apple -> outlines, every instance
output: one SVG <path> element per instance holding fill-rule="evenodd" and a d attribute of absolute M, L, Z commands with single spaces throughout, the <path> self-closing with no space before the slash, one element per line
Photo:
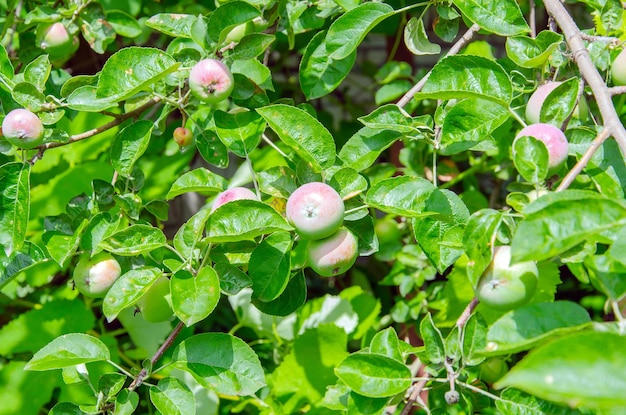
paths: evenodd
<path fill-rule="evenodd" d="M 523 136 L 531 136 L 541 141 L 546 145 L 549 154 L 548 167 L 552 171 L 561 165 L 568 157 L 569 144 L 563 132 L 558 128 L 552 125 L 543 123 L 534 123 L 524 128 L 517 134 L 516 139 Z"/>
<path fill-rule="evenodd" d="M 43 24 L 38 27 L 36 35 L 36 41 L 40 48 L 46 52 L 52 61 L 68 58 L 78 49 L 79 43 L 78 38 L 70 34 L 65 26 L 59 22 L 51 24 Z"/>
<path fill-rule="evenodd" d="M 481 303 L 488 307 L 502 311 L 507 311 L 518 307 L 528 302 L 533 296 L 537 286 L 538 278 L 538 268 L 534 261 L 529 261 L 518 263 L 511 265 L 511 250 L 510 246 L 499 246 L 495 248 L 492 261 L 481 277 L 475 290 L 476 296 Z"/>
<path fill-rule="evenodd" d="M 183 148 L 187 146 L 191 143 L 193 139 L 193 135 L 190 129 L 183 127 L 177 127 L 173 133 L 173 138 L 180 148 Z"/>
<path fill-rule="evenodd" d="M 217 195 L 213 202 L 211 211 L 215 210 L 219 207 L 229 202 L 236 200 L 248 199 L 251 200 L 258 200 L 256 193 L 249 189 L 244 187 L 232 187 L 222 192 Z"/>
<path fill-rule="evenodd" d="M 485 360 L 481 365 L 480 363 L 478 377 L 486 383 L 490 384 L 494 383 L 507 373 L 509 368 L 507 364 L 503 358 L 496 357 Z"/>
<path fill-rule="evenodd" d="M 563 82 L 558 81 L 549 81 L 536 89 L 530 97 L 526 106 L 525 115 L 528 122 L 532 124 L 540 123 L 540 115 L 541 109 L 548 95 Z M 587 118 L 588 107 L 585 98 L 581 97 L 572 114 L 574 117 L 583 121 Z"/>
<path fill-rule="evenodd" d="M 240 42 L 243 37 L 250 33 L 252 33 L 255 31 L 256 27 L 252 20 L 238 25 L 232 28 L 226 36 L 225 41 L 227 44 Z"/>
<path fill-rule="evenodd" d="M 611 68 L 611 72 L 612 80 L 614 85 L 626 85 L 626 48 L 619 53 L 619 54 L 612 63 Z"/>
<path fill-rule="evenodd" d="M 38 146 L 42 143 L 44 135 L 44 128 L 42 123 L 37 115 L 26 109 L 19 109 L 13 110 L 7 114 L 2 123 L 2 132 L 5 138 L 12 144 L 19 148 L 26 149 L 30 149 Z"/>
<path fill-rule="evenodd" d="M 292 193 L 287 200 L 286 209 L 286 217 L 289 223 L 293 225 L 298 233 L 302 238 L 315 240 L 327 237 L 335 233 L 339 228 L 343 221 L 345 211 L 345 207 L 342 199 L 335 189 L 328 185 L 320 182 L 311 182 L 301 186 Z"/>
<path fill-rule="evenodd" d="M 355 262 L 358 255 L 358 242 L 356 237 L 351 232 L 344 228 L 340 228 L 336 233 L 326 238 L 310 241 L 307 248 L 310 267 L 321 276 L 328 277 L 336 276 L 344 273 L 352 267 Z"/>
<path fill-rule="evenodd" d="M 121 267 L 117 260 L 110 254 L 106 252 L 101 252 L 92 257 L 88 254 L 81 256 L 73 272 L 73 278 L 76 289 L 85 296 L 97 298 L 104 297 L 106 293 L 113 284 L 121 275 Z"/>
<path fill-rule="evenodd" d="M 234 79 L 232 74 L 227 66 L 219 60 L 211 59 L 204 59 L 195 64 L 191 71 L 189 77 L 189 86 L 191 91 L 194 96 L 205 103 L 214 104 L 226 99 L 231 93 L 234 87 Z"/>
<path fill-rule="evenodd" d="M 155 323 L 165 321 L 169 319 L 173 316 L 173 311 L 169 302 L 168 301 L 168 296 L 170 296 L 170 281 L 167 277 L 161 276 L 152 285 L 139 301 L 138 306 L 143 317 L 146 321 Z"/>

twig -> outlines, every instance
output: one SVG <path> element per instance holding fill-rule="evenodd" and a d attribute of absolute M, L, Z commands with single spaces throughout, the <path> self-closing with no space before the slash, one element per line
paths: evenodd
<path fill-rule="evenodd" d="M 426 384 L 429 380 L 429 374 L 426 372 L 423 378 L 415 384 L 406 404 L 401 413 L 401 415 L 408 415 L 412 409 L 414 404 L 419 400 L 420 395 Z"/>
<path fill-rule="evenodd" d="M 613 96 L 613 95 L 617 95 L 626 94 L 626 86 L 617 86 L 609 88 L 608 89 L 609 93 Z"/>
<path fill-rule="evenodd" d="M 620 43 L 620 39 L 615 37 L 603 36 L 590 35 L 586 33 L 582 32 L 581 31 L 580 35 L 582 39 L 586 40 L 591 42 L 596 41 L 611 43 L 613 45 L 617 45 Z"/>
<path fill-rule="evenodd" d="M 536 5 L 534 1 L 535 0 L 530 0 L 529 3 L 529 7 L 530 9 L 529 14 L 530 30 L 530 34 L 532 38 L 535 38 L 537 33 L 536 28 Z"/>
<path fill-rule="evenodd" d="M 159 348 L 155 353 L 150 360 L 151 366 L 154 366 L 164 353 L 173 343 L 176 338 L 184 326 L 184 322 L 179 322 L 177 326 L 175 327 L 166 340 Z M 128 390 L 132 391 L 139 387 L 143 382 L 148 374 L 147 369 L 143 368 L 139 373 L 132 383 L 128 386 Z"/>
<path fill-rule="evenodd" d="M 594 154 L 597 150 L 604 142 L 609 136 L 609 130 L 605 127 L 596 137 L 583 155 L 573 168 L 570 170 L 556 189 L 555 191 L 561 191 L 567 189 L 588 163 Z"/>
<path fill-rule="evenodd" d="M 480 29 L 480 28 L 477 24 L 473 24 L 468 30 L 450 49 L 445 56 L 449 56 L 457 54 L 473 37 Z M 432 71 L 432 69 L 410 89 L 397 103 L 398 106 L 402 108 L 408 104 L 417 92 L 418 92 L 422 89 L 426 82 Z"/>
<path fill-rule="evenodd" d="M 613 136 L 617 142 L 623 155 L 626 156 L 626 130 L 621 123 L 611 98 L 612 96 L 602 77 L 591 60 L 589 53 L 585 46 L 579 29 L 568 12 L 559 0 L 544 0 L 544 4 L 548 13 L 556 22 L 561 29 L 572 52 L 572 56 L 579 69 L 580 73 L 592 91 L 603 119 L 604 128 L 608 130 L 606 137 Z"/>
<path fill-rule="evenodd" d="M 457 328 L 458 327 L 459 331 L 462 331 L 463 328 L 471 316 L 474 310 L 478 304 L 479 303 L 478 298 L 474 297 L 464 310 L 459 318 L 456 323 Z"/>
<path fill-rule="evenodd" d="M 40 150 L 35 157 L 31 160 L 31 164 L 40 159 L 45 151 L 50 149 L 67 145 L 94 136 L 117 126 L 126 120 L 130 118 L 136 117 L 160 101 L 160 98 L 154 98 L 132 111 L 122 114 L 115 119 L 101 126 L 70 137 L 68 141 L 64 142 L 52 142 L 36 147 Z"/>

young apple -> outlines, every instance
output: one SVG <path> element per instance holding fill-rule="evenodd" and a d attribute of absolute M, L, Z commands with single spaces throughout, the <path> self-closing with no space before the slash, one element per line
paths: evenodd
<path fill-rule="evenodd" d="M 626 85 L 626 49 L 623 49 L 618 55 L 612 63 L 611 68 L 611 74 L 612 80 L 614 85 Z"/>
<path fill-rule="evenodd" d="M 70 34 L 65 26 L 59 22 L 49 24 L 43 24 L 38 27 L 36 35 L 36 41 L 40 48 L 49 55 L 51 61 L 65 60 L 75 53 L 79 45 L 78 37 Z"/>
<path fill-rule="evenodd" d="M 507 311 L 518 307 L 525 304 L 531 299 L 535 292 L 538 280 L 538 269 L 536 264 L 532 260 L 511 265 L 511 250 L 510 246 L 498 246 L 495 249 L 492 261 L 481 277 L 476 288 L 476 296 L 481 303 L 491 308 L 502 311 Z"/>
<path fill-rule="evenodd" d="M 7 114 L 2 123 L 2 132 L 7 141 L 19 148 L 26 149 L 30 149 L 38 146 L 42 143 L 44 135 L 44 128 L 42 123 L 37 115 L 26 109 L 20 109 L 13 110 Z"/>
<path fill-rule="evenodd" d="M 139 301 L 138 306 L 143 317 L 146 321 L 155 323 L 165 321 L 173 316 L 173 311 L 167 299 L 170 294 L 170 290 L 169 279 L 161 275 L 152 285 Z"/>
<path fill-rule="evenodd" d="M 204 102 L 210 104 L 215 104 L 227 98 L 231 93 L 234 88 L 234 79 L 232 74 L 228 67 L 221 61 L 213 59 L 203 59 L 196 64 L 191 70 L 189 78 L 189 86 L 192 93 L 195 97 Z"/>
<path fill-rule="evenodd" d="M 219 207 L 229 202 L 236 200 L 248 199 L 249 200 L 258 200 L 256 193 L 249 189 L 244 187 L 232 187 L 217 195 L 213 202 L 211 211 L 215 210 Z"/>
<path fill-rule="evenodd" d="M 535 124 L 531 124 L 524 128 L 517 134 L 516 139 L 523 136 L 531 136 L 541 141 L 546 145 L 549 154 L 548 165 L 549 169 L 552 171 L 559 167 L 568 158 L 569 143 L 563 132 L 558 128 L 552 125 L 543 123 L 539 123 Z"/>
<path fill-rule="evenodd" d="M 308 252 L 309 264 L 312 269 L 321 276 L 328 277 L 336 276 L 344 273 L 352 267 L 358 256 L 358 243 L 357 239 L 351 232 L 344 228 L 341 228 L 334 234 L 324 239 L 309 241 L 308 248 Z"/>
<path fill-rule="evenodd" d="M 192 143 L 193 137 L 192 131 L 190 129 L 183 127 L 177 127 L 173 133 L 173 137 L 175 141 L 181 149 Z"/>
<path fill-rule="evenodd" d="M 315 240 L 327 237 L 335 233 L 342 224 L 345 211 L 345 207 L 341 196 L 330 186 L 320 182 L 312 182 L 304 185 L 295 190 L 290 196 L 287 201 L 286 208 L 286 218 L 295 228 L 298 233 L 302 238 Z"/>
<path fill-rule="evenodd" d="M 540 115 L 542 107 L 548 95 L 563 82 L 558 81 L 549 81 L 537 88 L 530 97 L 527 104 L 525 112 L 526 120 L 531 124 L 540 123 Z M 573 117 L 577 118 L 583 121 L 587 118 L 588 107 L 583 94 L 573 111 Z"/>
<path fill-rule="evenodd" d="M 92 257 L 87 254 L 83 255 L 79 260 L 73 272 L 73 278 L 76 289 L 85 296 L 97 298 L 104 297 L 106 293 L 113 284 L 121 275 L 121 267 L 117 260 L 110 254 L 106 252 L 101 252 Z"/>

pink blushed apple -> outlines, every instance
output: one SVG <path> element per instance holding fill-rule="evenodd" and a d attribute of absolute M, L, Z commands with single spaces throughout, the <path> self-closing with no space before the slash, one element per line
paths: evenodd
<path fill-rule="evenodd" d="M 204 102 L 210 104 L 215 104 L 227 98 L 234 88 L 234 79 L 232 74 L 228 67 L 221 61 L 213 59 L 203 59 L 196 64 L 191 70 L 189 77 L 189 86 L 192 93 L 195 97 Z"/>
<path fill-rule="evenodd" d="M 37 115 L 26 109 L 15 109 L 8 113 L 2 123 L 2 132 L 5 138 L 12 144 L 23 149 L 30 149 L 36 147 L 42 143 L 44 135 L 44 128 L 42 123 Z"/>
<path fill-rule="evenodd" d="M 249 189 L 244 187 L 232 187 L 217 195 L 213 202 L 212 207 L 212 211 L 216 210 L 219 207 L 229 202 L 236 200 L 258 200 L 256 193 Z"/>
<path fill-rule="evenodd" d="M 86 254 L 81 257 L 74 270 L 73 275 L 74 283 L 77 290 L 84 295 L 88 297 L 96 297 L 94 298 L 104 297 L 106 293 L 113 284 L 121 275 L 121 268 L 119 262 L 110 254 L 105 252 L 101 252 L 92 257 Z"/>
<path fill-rule="evenodd" d="M 354 264 L 358 255 L 358 242 L 356 237 L 351 232 L 344 228 L 340 228 L 336 233 L 326 238 L 312 241 L 308 243 L 308 255 L 310 267 L 318 274 L 325 277 L 330 277 L 340 275 L 349 270 Z"/>
<path fill-rule="evenodd" d="M 345 207 L 342 199 L 338 192 L 329 185 L 319 182 L 312 182 L 301 186 L 292 193 L 287 200 L 286 209 L 286 217 L 302 238 L 309 239 L 322 239 L 335 233 L 342 223 L 345 211 Z"/>
<path fill-rule="evenodd" d="M 521 130 L 517 135 L 516 138 L 524 136 L 531 136 L 543 142 L 547 147 L 549 155 L 548 166 L 550 170 L 553 170 L 562 164 L 567 159 L 569 144 L 563 132 L 558 128 L 552 125 L 543 123 L 538 123 L 529 125 Z"/>

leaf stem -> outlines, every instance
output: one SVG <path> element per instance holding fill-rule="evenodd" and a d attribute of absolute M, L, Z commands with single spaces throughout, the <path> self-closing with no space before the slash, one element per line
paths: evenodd
<path fill-rule="evenodd" d="M 588 163 L 598 149 L 610 135 L 610 129 L 604 128 L 596 137 L 592 142 L 589 147 L 574 167 L 570 170 L 556 189 L 557 192 L 567 189 Z"/>

